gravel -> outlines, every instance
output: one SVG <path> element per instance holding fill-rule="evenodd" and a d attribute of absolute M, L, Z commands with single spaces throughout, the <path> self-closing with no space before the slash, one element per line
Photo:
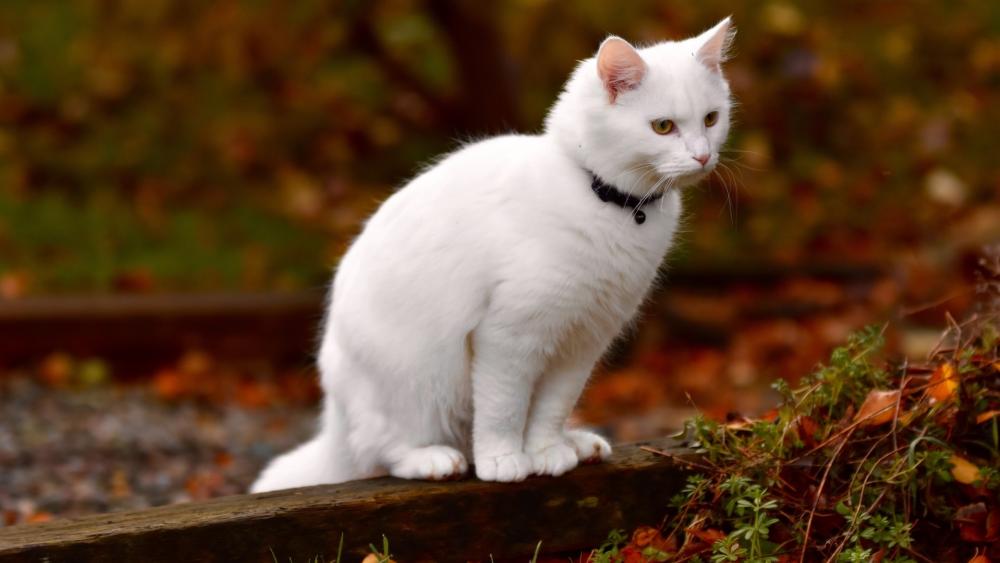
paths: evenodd
<path fill-rule="evenodd" d="M 53 389 L 28 377 L 13 375 L 0 378 L 0 526 L 109 511 L 144 508 L 245 492 L 261 468 L 271 457 L 294 446 L 310 434 L 317 418 L 315 408 L 296 406 L 243 407 L 232 401 L 220 404 L 194 400 L 165 401 L 146 387 L 109 385 L 88 389 Z"/>

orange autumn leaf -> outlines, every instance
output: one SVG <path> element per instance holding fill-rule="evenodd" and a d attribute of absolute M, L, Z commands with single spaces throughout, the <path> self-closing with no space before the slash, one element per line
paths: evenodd
<path fill-rule="evenodd" d="M 977 554 L 970 559 L 967 563 L 990 563 L 990 561 L 985 555 L 981 554 Z"/>
<path fill-rule="evenodd" d="M 635 530 L 632 537 L 632 543 L 636 546 L 641 548 L 650 545 L 657 536 L 659 536 L 659 531 L 655 528 L 644 526 Z"/>
<path fill-rule="evenodd" d="M 956 481 L 965 484 L 971 484 L 980 479 L 980 470 L 975 464 L 957 455 L 952 455 L 950 461 L 952 465 L 951 472 Z"/>
<path fill-rule="evenodd" d="M 30 515 L 26 520 L 27 523 L 41 523 L 50 521 L 53 519 L 53 515 L 48 512 L 37 512 Z"/>
<path fill-rule="evenodd" d="M 800 416 L 795 419 L 794 425 L 800 440 L 809 447 L 815 446 L 817 442 L 816 437 L 821 427 L 811 418 L 807 416 Z"/>
<path fill-rule="evenodd" d="M 640 548 L 652 547 L 652 548 L 665 553 L 672 553 L 677 551 L 677 545 L 676 538 L 672 536 L 667 538 L 663 537 L 658 529 L 646 525 L 635 530 L 632 536 L 631 545 Z"/>
<path fill-rule="evenodd" d="M 900 395 L 900 390 L 887 391 L 877 390 L 871 390 L 853 419 L 862 427 L 873 427 L 882 425 L 892 421 L 895 415 Z"/>
<path fill-rule="evenodd" d="M 725 538 L 726 534 L 720 530 L 712 528 L 706 529 L 694 529 L 690 528 L 685 531 L 708 545 L 712 545 L 716 542 Z"/>
<path fill-rule="evenodd" d="M 213 459 L 215 465 L 221 468 L 226 468 L 232 465 L 234 460 L 233 456 L 229 453 L 224 451 L 216 453 Z"/>
<path fill-rule="evenodd" d="M 41 378 L 49 385 L 55 387 L 63 386 L 68 383 L 73 373 L 74 367 L 73 359 L 66 354 L 60 353 L 54 353 L 45 357 L 39 367 L 38 372 Z"/>
<path fill-rule="evenodd" d="M 760 416 L 760 420 L 767 422 L 773 422 L 777 420 L 779 416 L 780 412 L 778 408 L 772 408 L 765 412 Z"/>
<path fill-rule="evenodd" d="M 175 370 L 165 369 L 160 371 L 154 376 L 153 385 L 153 389 L 158 396 L 164 399 L 170 400 L 178 398 L 184 393 L 184 386 L 179 375 Z"/>
<path fill-rule="evenodd" d="M 926 396 L 930 397 L 933 402 L 943 402 L 955 396 L 957 392 L 959 384 L 959 377 L 951 363 L 943 363 L 933 373 L 931 377 L 929 386 L 926 391 Z"/>
<path fill-rule="evenodd" d="M 1000 416 L 1000 410 L 991 410 L 979 414 L 976 418 L 977 425 L 983 423 L 999 416 Z"/>
<path fill-rule="evenodd" d="M 271 400 L 273 396 L 264 384 L 254 381 L 244 381 L 239 384 L 236 395 L 236 399 L 239 404 L 245 407 L 253 409 L 267 406 Z"/>
<path fill-rule="evenodd" d="M 23 296 L 27 292 L 28 282 L 27 274 L 20 272 L 9 272 L 0 275 L 0 298 L 11 299 Z"/>
<path fill-rule="evenodd" d="M 990 506 L 983 502 L 978 502 L 958 508 L 955 513 L 954 520 L 958 526 L 961 538 L 967 542 L 978 543 L 991 543 L 1000 540 L 1000 507 L 994 505 Z"/>

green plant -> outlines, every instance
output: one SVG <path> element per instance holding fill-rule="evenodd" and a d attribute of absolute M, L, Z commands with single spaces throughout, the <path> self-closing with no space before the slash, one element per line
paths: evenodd
<path fill-rule="evenodd" d="M 591 552 L 589 560 L 593 563 L 614 563 L 620 560 L 620 547 L 628 540 L 624 530 L 617 529 L 609 532 L 607 539 L 598 547 Z"/>
<path fill-rule="evenodd" d="M 773 562 L 786 553 L 795 558 L 843 561 L 867 561 L 878 552 L 883 561 L 908 561 L 915 551 L 932 552 L 940 530 L 963 529 L 962 536 L 996 542 L 994 528 L 977 528 L 973 520 L 955 520 L 956 511 L 974 509 L 981 502 L 992 515 L 1000 510 L 995 498 L 1000 488 L 1000 438 L 996 437 L 1000 406 L 1000 351 L 995 338 L 980 338 L 993 328 L 977 331 L 968 324 L 963 340 L 926 362 L 887 363 L 882 356 L 884 328 L 870 327 L 850 337 L 845 345 L 831 353 L 831 360 L 794 388 L 782 382 L 774 386 L 783 399 L 781 405 L 765 418 L 721 423 L 700 416 L 688 421 L 683 435 L 689 447 L 701 454 L 697 475 L 689 477 L 682 491 L 669 500 L 677 522 L 667 536 L 684 531 L 687 539 L 679 552 L 689 557 L 709 552 L 713 561 Z M 826 504 L 843 518 L 844 527 L 830 526 Z M 827 523 L 821 528 L 814 524 L 820 512 Z M 918 532 L 924 526 L 936 533 Z"/>
<path fill-rule="evenodd" d="M 382 536 L 382 547 L 381 551 L 374 546 L 374 544 L 369 544 L 369 547 L 372 553 L 378 557 L 378 563 L 389 563 L 392 559 L 392 557 L 389 546 L 389 541 L 384 533 Z"/>
<path fill-rule="evenodd" d="M 711 560 L 714 563 L 727 562 L 737 562 L 745 560 L 748 555 L 747 549 L 740 544 L 738 539 L 735 535 L 731 535 L 717 542 L 713 546 L 713 554 Z"/>
<path fill-rule="evenodd" d="M 767 498 L 767 490 L 740 475 L 734 475 L 721 483 L 718 489 L 728 497 L 724 505 L 725 514 L 731 519 L 734 530 L 724 539 L 713 544 L 713 561 L 717 557 L 725 557 L 719 561 L 730 561 L 735 559 L 728 559 L 739 554 L 740 560 L 767 563 L 778 560 L 775 554 L 776 545 L 768 541 L 770 528 L 780 520 L 770 515 L 778 506 L 777 500 Z"/>

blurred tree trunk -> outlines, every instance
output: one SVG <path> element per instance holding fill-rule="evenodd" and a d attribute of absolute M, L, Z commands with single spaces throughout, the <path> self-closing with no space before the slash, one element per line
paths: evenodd
<path fill-rule="evenodd" d="M 496 3 L 467 0 L 427 0 L 426 6 L 428 13 L 443 35 L 456 72 L 457 93 L 446 94 L 429 87 L 422 78 L 386 49 L 379 38 L 374 21 L 376 2 L 358 2 L 351 5 L 354 44 L 374 59 L 390 81 L 420 97 L 431 111 L 438 126 L 447 129 L 451 135 L 480 135 L 516 130 L 521 124 L 517 103 L 517 91 L 513 64 L 506 52 L 498 25 L 499 9 Z"/>
<path fill-rule="evenodd" d="M 518 129 L 521 124 L 518 110 L 515 74 L 512 62 L 506 53 L 498 26 L 499 14 L 498 3 L 473 0 L 428 0 L 429 11 L 446 37 L 455 65 L 461 89 L 454 105 L 458 119 L 452 123 L 462 128 L 464 133 L 495 133 Z"/>

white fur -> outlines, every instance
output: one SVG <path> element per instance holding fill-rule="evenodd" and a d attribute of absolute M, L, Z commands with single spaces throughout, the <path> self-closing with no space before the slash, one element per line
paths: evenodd
<path fill-rule="evenodd" d="M 678 42 L 664 42 L 638 51 L 646 65 L 639 83 L 611 98 L 593 57 L 580 63 L 549 115 L 543 135 L 504 135 L 465 146 L 416 177 L 382 204 L 344 257 L 334 279 L 319 359 L 325 402 L 320 431 L 311 441 L 274 460 L 252 487 L 253 492 L 358 479 L 387 473 L 406 478 L 445 479 L 464 474 L 471 460 L 481 480 L 516 481 L 533 474 L 560 475 L 584 461 L 605 459 L 611 452 L 606 441 L 594 433 L 566 429 L 564 425 L 595 363 L 639 308 L 672 241 L 682 209 L 677 189 L 700 180 L 714 167 L 729 127 L 729 89 L 719 69 L 706 64 L 698 50 L 729 29 L 728 18 L 701 36 Z M 648 219 L 639 226 L 629 211 L 601 201 L 591 192 L 589 171 L 638 196 L 664 192 L 664 198 L 644 208 Z M 649 122 L 663 118 L 673 119 L 678 130 L 668 135 L 656 135 Z M 704 115 L 713 110 L 721 113 L 715 127 L 704 127 Z M 712 156 L 705 168 L 692 157 L 707 153 Z"/>

